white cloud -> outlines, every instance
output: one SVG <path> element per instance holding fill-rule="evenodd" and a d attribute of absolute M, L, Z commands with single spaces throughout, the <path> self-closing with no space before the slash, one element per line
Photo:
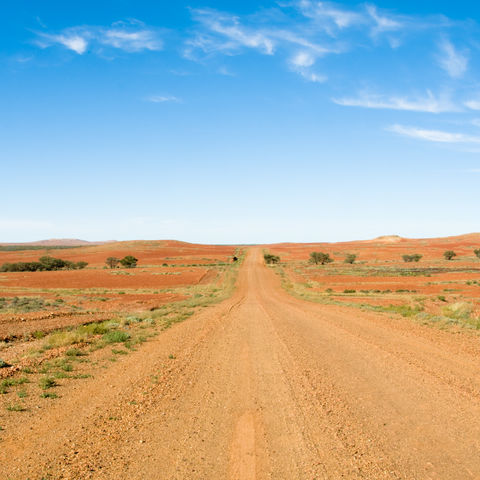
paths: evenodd
<path fill-rule="evenodd" d="M 311 82 L 318 83 L 323 83 L 327 81 L 328 77 L 324 75 L 319 74 L 309 71 L 299 71 L 300 75 L 307 80 Z"/>
<path fill-rule="evenodd" d="M 438 58 L 438 62 L 441 68 L 445 70 L 452 78 L 461 78 L 466 72 L 468 65 L 468 58 L 466 54 L 458 51 L 450 41 L 444 39 L 439 46 L 441 52 Z"/>
<path fill-rule="evenodd" d="M 383 32 L 400 30 L 404 27 L 404 23 L 398 19 L 396 19 L 392 16 L 388 16 L 384 15 L 378 13 L 377 7 L 373 5 L 366 5 L 366 11 L 374 21 L 375 25 L 372 30 L 372 34 L 376 35 Z"/>
<path fill-rule="evenodd" d="M 192 40 L 188 42 L 189 46 L 202 49 L 207 52 L 218 51 L 229 51 L 233 52 L 243 47 L 256 49 L 265 54 L 272 55 L 275 50 L 275 42 L 265 32 L 244 26 L 240 22 L 239 17 L 222 13 L 209 9 L 198 9 L 192 10 L 195 20 L 201 24 L 206 29 L 206 33 L 200 33 Z M 211 36 L 212 33 L 218 35 L 218 37 Z"/>
<path fill-rule="evenodd" d="M 480 100 L 471 100 L 469 101 L 464 102 L 464 103 L 465 106 L 472 110 L 480 110 Z"/>
<path fill-rule="evenodd" d="M 443 131 L 423 129 L 419 128 L 400 125 L 396 124 L 387 128 L 387 130 L 401 135 L 433 142 L 442 143 L 473 143 L 475 144 L 480 143 L 480 136 L 472 136 L 459 133 L 455 133 Z"/>
<path fill-rule="evenodd" d="M 46 48 L 56 45 L 61 45 L 70 50 L 80 55 L 84 54 L 90 46 L 99 52 L 106 47 L 110 47 L 129 52 L 137 52 L 145 50 L 162 50 L 163 43 L 157 30 L 146 28 L 144 24 L 137 21 L 133 20 L 127 23 L 125 22 L 117 22 L 112 27 L 86 26 L 80 26 L 67 28 L 56 34 L 41 32 L 37 33 L 38 37 L 35 43 L 42 48 Z"/>
<path fill-rule="evenodd" d="M 308 81 L 318 83 L 324 83 L 327 79 L 326 75 L 321 75 L 312 71 L 310 67 L 314 65 L 316 58 L 311 52 L 305 51 L 298 52 L 289 62 L 291 69 L 295 72 L 299 74 Z"/>
<path fill-rule="evenodd" d="M 146 100 L 153 103 L 166 103 L 168 102 L 181 103 L 181 99 L 177 97 L 169 95 L 153 95 L 149 97 Z"/>
<path fill-rule="evenodd" d="M 88 45 L 88 41 L 86 37 L 91 35 L 87 32 L 83 35 L 76 33 L 67 31 L 66 33 L 57 35 L 53 34 L 46 34 L 44 33 L 40 34 L 41 38 L 38 42 L 38 45 L 44 48 L 48 47 L 55 44 L 59 44 L 64 46 L 66 48 L 75 52 L 80 55 L 86 52 Z"/>
<path fill-rule="evenodd" d="M 427 92 L 427 97 L 421 98 L 410 98 L 398 96 L 388 96 L 364 93 L 355 98 L 350 97 L 344 98 L 332 99 L 334 103 L 344 106 L 361 107 L 375 109 L 387 109 L 409 111 L 433 113 L 437 113 L 457 111 L 458 110 L 447 98 L 436 98 L 431 92 Z"/>
<path fill-rule="evenodd" d="M 303 51 L 296 54 L 291 60 L 292 65 L 302 68 L 307 67 L 311 67 L 315 62 L 315 57 L 309 52 L 307 52 Z"/>
<path fill-rule="evenodd" d="M 325 54 L 340 51 L 340 47 L 327 45 L 303 35 L 305 32 L 292 26 L 286 28 L 274 25 L 270 22 L 260 22 L 256 23 L 247 18 L 242 20 L 238 17 L 209 9 L 192 10 L 193 18 L 198 22 L 199 26 L 193 37 L 186 42 L 185 57 L 192 60 L 199 60 L 195 52 L 200 51 L 207 55 L 218 53 L 229 55 L 239 54 L 246 49 L 254 50 L 262 54 L 271 56 L 280 53 L 288 58 L 287 63 L 290 69 L 307 80 L 313 82 L 323 82 L 328 78 L 312 70 L 317 59 Z"/>
<path fill-rule="evenodd" d="M 110 29 L 104 31 L 103 35 L 100 37 L 100 41 L 104 44 L 112 46 L 116 48 L 131 52 L 136 52 L 144 50 L 161 50 L 163 46 L 163 42 L 158 38 L 154 31 L 144 30 L 131 32 L 119 29 Z"/>
<path fill-rule="evenodd" d="M 302 14 L 318 21 L 331 21 L 340 29 L 344 29 L 356 24 L 362 23 L 364 20 L 361 14 L 350 10 L 342 9 L 338 6 L 330 2 L 322 2 L 306 0 L 300 0 L 297 5 Z"/>

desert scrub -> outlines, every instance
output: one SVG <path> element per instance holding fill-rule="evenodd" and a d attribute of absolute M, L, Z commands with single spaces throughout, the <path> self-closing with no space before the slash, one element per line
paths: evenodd
<path fill-rule="evenodd" d="M 3 379 L 0 383 L 0 394 L 4 394 L 8 393 L 8 388 L 13 386 L 22 385 L 29 382 L 28 378 L 24 377 L 19 377 L 21 378 L 9 378 Z"/>
<path fill-rule="evenodd" d="M 9 310 L 15 312 L 28 312 L 33 311 L 44 310 L 46 306 L 44 298 L 32 297 L 13 297 L 12 299 L 8 299 L 4 297 L 0 297 L 0 310 Z"/>
<path fill-rule="evenodd" d="M 44 389 L 42 390 L 47 390 L 49 389 L 57 386 L 57 383 L 54 378 L 50 377 L 44 377 L 40 379 L 39 384 L 40 388 Z"/>
<path fill-rule="evenodd" d="M 69 357 L 75 357 L 84 356 L 88 355 L 83 351 L 76 348 L 71 348 L 65 352 L 65 355 Z"/>
<path fill-rule="evenodd" d="M 130 334 L 124 331 L 118 330 L 114 331 L 113 331 L 103 334 L 102 339 L 105 344 L 120 343 L 126 342 L 126 341 L 130 339 Z"/>
<path fill-rule="evenodd" d="M 56 393 L 52 392 L 43 392 L 40 396 L 41 398 L 45 398 L 54 399 L 58 398 L 58 395 Z"/>
<path fill-rule="evenodd" d="M 470 320 L 474 310 L 473 304 L 466 302 L 457 302 L 450 305 L 443 307 L 442 311 L 443 315 L 450 319 L 459 320 Z"/>
<path fill-rule="evenodd" d="M 25 406 L 23 404 L 17 403 L 11 403 L 6 406 L 6 408 L 7 410 L 13 412 L 23 412 L 27 410 Z"/>

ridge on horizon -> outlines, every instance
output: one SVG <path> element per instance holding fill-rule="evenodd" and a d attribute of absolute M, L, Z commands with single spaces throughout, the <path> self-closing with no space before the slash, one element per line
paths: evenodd
<path fill-rule="evenodd" d="M 410 241 L 433 240 L 460 239 L 465 239 L 478 237 L 478 241 L 480 241 L 480 232 L 472 232 L 463 234 L 433 237 L 421 237 L 415 238 L 402 236 L 397 234 L 383 235 L 368 239 L 364 239 L 332 241 L 325 241 L 319 240 L 303 242 L 293 242 L 289 241 L 264 243 L 252 242 L 247 244 L 254 245 L 264 244 L 269 245 L 294 244 L 324 244 L 347 243 L 366 243 L 377 242 L 390 244 Z M 181 240 L 169 239 L 151 239 L 147 240 L 141 239 L 118 240 L 89 241 L 76 238 L 52 238 L 28 242 L 0 242 L 0 246 L 12 246 L 16 245 L 35 246 L 88 246 L 103 245 L 113 243 L 133 242 L 154 241 L 160 241 L 199 244 L 203 242 L 189 242 Z M 239 242 L 238 244 L 246 245 L 245 243 Z"/>

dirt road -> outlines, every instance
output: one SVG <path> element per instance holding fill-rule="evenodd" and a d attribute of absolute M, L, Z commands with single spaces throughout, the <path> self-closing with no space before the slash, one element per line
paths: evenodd
<path fill-rule="evenodd" d="M 13 431 L 5 432 L 0 448 L 0 479 L 63 479 L 194 480 L 397 479 L 480 479 L 480 340 L 420 326 L 408 320 L 304 302 L 285 294 L 273 272 L 262 264 L 261 249 L 251 249 L 239 275 L 235 296 L 170 329 L 103 372 L 69 390 L 42 412 L 20 414 L 26 419 Z"/>

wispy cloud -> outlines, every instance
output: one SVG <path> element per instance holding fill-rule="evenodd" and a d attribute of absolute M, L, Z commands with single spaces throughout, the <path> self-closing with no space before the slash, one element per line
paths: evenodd
<path fill-rule="evenodd" d="M 192 60 L 199 60 L 198 54 L 209 56 L 216 54 L 235 55 L 251 50 L 263 55 L 273 56 L 278 54 L 285 58 L 286 62 L 290 69 L 309 81 L 321 82 L 326 80 L 326 76 L 318 73 L 313 68 L 318 59 L 328 54 L 339 52 L 342 48 L 330 40 L 324 39 L 320 40 L 298 25 L 292 24 L 286 26 L 263 22 L 257 16 L 255 21 L 249 18 L 243 18 L 211 9 L 193 9 L 192 15 L 197 24 L 196 33 L 185 43 L 184 56 Z"/>
<path fill-rule="evenodd" d="M 42 48 L 46 48 L 56 44 L 61 45 L 70 50 L 71 50 L 80 55 L 84 54 L 87 51 L 89 40 L 91 36 L 90 32 L 84 31 L 82 33 L 78 33 L 74 30 L 68 28 L 63 34 L 56 34 L 40 33 L 36 44 Z"/>
<path fill-rule="evenodd" d="M 144 50 L 148 50 L 153 51 L 162 49 L 163 43 L 158 37 L 156 32 L 149 30 L 141 30 L 132 32 L 117 28 L 112 28 L 114 29 L 105 30 L 103 36 L 101 36 L 100 40 L 103 44 L 107 45 L 130 52 L 136 52 Z"/>
<path fill-rule="evenodd" d="M 325 82 L 328 78 L 326 76 L 314 72 L 311 68 L 315 63 L 316 59 L 315 55 L 311 52 L 307 51 L 300 51 L 295 54 L 290 60 L 290 65 L 292 70 L 300 74 L 304 78 L 309 81 L 319 83 Z"/>
<path fill-rule="evenodd" d="M 444 40 L 439 44 L 440 54 L 438 57 L 438 62 L 441 68 L 445 70 L 451 78 L 461 78 L 466 72 L 468 65 L 468 58 L 466 53 L 462 53 L 456 49 L 454 45 L 449 40 Z"/>
<path fill-rule="evenodd" d="M 177 103 L 181 103 L 181 99 L 175 96 L 169 95 L 153 95 L 148 97 L 147 96 L 146 100 L 153 103 L 165 103 L 170 102 Z"/>
<path fill-rule="evenodd" d="M 452 143 L 475 144 L 480 144 L 480 136 L 473 136 L 460 133 L 456 133 L 444 131 L 424 129 L 420 128 L 400 125 L 396 124 L 387 128 L 387 130 L 404 136 L 439 143 Z"/>
<path fill-rule="evenodd" d="M 191 56 L 193 49 L 200 49 L 207 53 L 222 51 L 231 54 L 236 53 L 243 48 L 248 48 L 257 50 L 263 54 L 272 55 L 275 49 L 275 41 L 266 33 L 256 29 L 242 25 L 239 17 L 233 15 L 222 13 L 212 9 L 192 9 L 193 18 L 203 27 L 203 32 L 197 32 L 194 38 L 190 39 L 187 43 L 186 55 Z"/>
<path fill-rule="evenodd" d="M 331 2 L 323 2 L 307 0 L 301 0 L 296 3 L 297 7 L 303 15 L 312 19 L 319 23 L 320 23 L 330 31 L 328 24 L 331 21 L 337 28 L 342 29 L 366 22 L 365 21 L 364 16 L 360 13 L 355 11 L 343 8 L 339 5 Z"/>
<path fill-rule="evenodd" d="M 480 100 L 470 100 L 463 103 L 468 108 L 472 110 L 480 110 Z"/>
<path fill-rule="evenodd" d="M 370 108 L 371 109 L 387 109 L 408 111 L 432 113 L 437 113 L 457 111 L 459 109 L 454 106 L 450 100 L 446 98 L 438 98 L 428 91 L 426 97 L 420 98 L 410 98 L 403 96 L 389 96 L 367 93 L 363 93 L 356 97 L 334 98 L 333 102 L 343 106 Z"/>
<path fill-rule="evenodd" d="M 79 26 L 67 28 L 58 33 L 44 32 L 37 32 L 37 37 L 35 43 L 42 48 L 46 48 L 59 45 L 80 55 L 82 55 L 92 48 L 98 52 L 108 47 L 130 52 L 138 52 L 146 50 L 154 51 L 163 49 L 163 42 L 160 36 L 158 29 L 147 28 L 143 23 L 136 20 L 132 20 L 128 22 L 117 22 L 110 27 L 88 26 Z"/>
<path fill-rule="evenodd" d="M 191 9 L 192 18 L 196 24 L 189 37 L 184 43 L 183 56 L 191 60 L 204 62 L 215 55 L 238 55 L 252 50 L 260 54 L 280 57 L 290 70 L 311 81 L 326 81 L 328 72 L 319 74 L 314 67 L 326 56 L 343 54 L 369 45 L 377 46 L 380 40 L 384 39 L 392 48 L 397 49 L 405 43 L 406 37 L 418 35 L 427 30 L 436 30 L 443 33 L 450 25 L 450 21 L 442 16 L 423 16 L 403 15 L 382 9 L 372 4 L 360 4 L 351 8 L 339 3 L 314 0 L 278 0 L 277 7 L 262 10 L 250 15 L 235 15 L 210 8 Z M 453 56 L 450 69 L 454 73 Z M 456 68 L 461 71 L 460 61 Z M 432 48 L 436 48 L 432 40 Z"/>
<path fill-rule="evenodd" d="M 371 32 L 375 35 L 386 32 L 398 31 L 404 27 L 404 22 L 397 17 L 396 18 L 392 15 L 383 14 L 379 12 L 376 6 L 372 5 L 367 5 L 366 10 L 368 14 L 374 21 L 374 25 Z"/>

